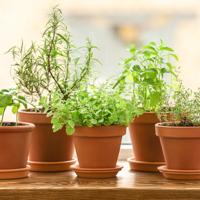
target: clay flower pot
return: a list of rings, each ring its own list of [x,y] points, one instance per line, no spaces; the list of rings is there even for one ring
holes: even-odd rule
[[[133,153],[134,157],[128,159],[131,169],[137,171],[148,171],[152,172],[157,171],[157,167],[164,164],[164,158],[161,147],[159,139],[156,137],[155,132],[155,124],[159,122],[159,120],[157,117],[156,113],[150,112],[149,113],[145,113],[142,115],[138,117],[129,125],[129,129],[134,152]]]
[[[31,112],[27,110],[28,111],[20,111],[18,115],[20,121],[34,123],[36,127],[33,132],[31,139],[30,151],[29,156],[29,160],[28,162],[30,166],[30,171],[45,171],[49,172],[54,171],[62,171],[71,170],[71,166],[76,162],[73,158],[74,147],[73,144],[73,137],[67,135],[64,128],[56,133],[53,132],[50,118],[47,117],[46,114],[42,113]]]
[[[74,135],[74,142],[77,155],[78,159],[79,165],[74,168],[76,173],[79,177],[96,178],[107,178],[116,176],[117,172],[122,168],[116,165],[119,153],[121,142],[122,137],[126,131],[126,126],[121,126],[115,125],[117,126],[110,126],[88,127],[76,127]]]
[[[175,179],[200,179],[200,127],[186,127],[168,126],[164,126],[163,123],[157,123],[156,126],[156,135],[159,136],[161,143],[166,163],[166,166],[160,167],[160,171],[164,174],[165,177]]]
[[[35,125],[26,123],[21,123],[16,126],[0,126],[0,179],[1,179],[23,178],[28,176],[27,160],[28,158],[29,149],[30,145],[31,133]]]

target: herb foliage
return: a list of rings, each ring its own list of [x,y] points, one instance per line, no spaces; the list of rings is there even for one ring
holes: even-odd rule
[[[3,89],[1,90],[0,91],[0,118],[1,116],[0,122],[0,126],[12,125],[10,124],[12,123],[5,123],[4,120],[4,116],[7,108],[10,107],[11,107],[13,115],[14,114],[16,114],[16,118],[17,118],[17,113],[20,107],[21,106],[23,105],[26,109],[27,105],[25,98],[17,93],[15,89]],[[17,125],[17,119],[16,120],[16,124],[14,125]]]
[[[166,99],[168,105],[169,105],[167,110],[163,110],[157,114],[159,114],[159,116],[165,116],[170,115],[170,122],[168,122],[168,119],[162,117],[162,121],[165,121],[164,125],[181,126],[200,126],[200,88],[196,91],[192,91],[191,89],[187,88],[185,88],[181,83],[179,86],[172,96],[170,102],[169,99]]]
[[[60,130],[63,126],[67,126],[66,127],[67,134],[73,134],[75,126],[85,126],[89,127],[98,126],[123,125],[128,125],[133,118],[133,114],[134,114],[130,108],[133,107],[133,102],[127,99],[122,95],[120,94],[118,90],[113,90],[111,85],[107,84],[99,86],[90,85],[86,87],[83,87],[75,93],[77,94],[73,96],[67,100],[63,100],[60,98],[58,92],[54,94],[51,102],[51,106],[52,110],[48,113],[52,118],[53,127],[54,131]]]
[[[86,41],[86,45],[82,47],[76,47],[72,42],[70,33],[64,22],[61,10],[57,7],[55,7],[50,14],[49,18],[42,36],[42,41],[38,43],[33,42],[29,48],[25,48],[23,41],[20,47],[14,45],[8,52],[12,53],[14,61],[14,70],[16,83],[20,91],[28,97],[30,103],[34,106],[36,111],[41,111],[43,108],[40,102],[45,100],[49,103],[52,97],[52,91],[56,90],[61,94],[61,98],[65,100],[71,96],[75,90],[79,88],[89,76],[91,74],[91,70],[95,60],[93,56],[93,51],[96,47],[92,45],[89,39]]]
[[[173,49],[165,45],[163,41],[160,41],[160,43],[151,42],[141,48],[138,49],[134,46],[129,49],[130,56],[124,60],[123,65],[123,70],[119,78],[114,86],[120,88],[122,91],[126,89],[137,103],[138,113],[142,114],[144,112],[154,112],[162,106],[169,91],[173,89],[173,85],[176,81],[176,67],[174,64],[174,60],[177,62],[178,58]]]

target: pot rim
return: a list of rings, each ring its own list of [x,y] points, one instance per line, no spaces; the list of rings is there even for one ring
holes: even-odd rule
[[[19,121],[23,122],[27,122],[37,124],[35,125],[42,124],[50,124],[52,125],[51,121],[51,117],[48,117],[46,113],[42,112],[36,112],[28,111],[26,108],[25,110],[21,110],[18,112],[19,120]]]
[[[150,111],[148,112],[146,111],[142,114],[156,114],[156,112]]]
[[[28,132],[32,131],[35,127],[35,125],[31,123],[21,122],[19,122],[19,125],[15,126],[0,126],[0,133],[11,132]],[[13,123],[17,123],[15,122],[10,122]]]
[[[130,125],[133,124],[142,124],[140,125],[145,124],[155,124],[159,122],[159,120],[157,116],[157,113],[155,112],[146,112],[142,113],[143,114],[137,116],[133,118],[130,124]]]
[[[158,122],[160,123],[156,123],[155,126],[160,128],[175,129],[200,129],[200,126],[169,126],[171,125],[167,126],[169,125],[164,126],[163,124],[167,123],[165,122]],[[173,122],[168,122],[169,124]]]
[[[148,112],[144,112],[141,114],[135,117],[135,118],[139,117],[143,115],[157,115],[157,113],[152,111]]]
[[[126,130],[127,126],[123,125],[111,125],[109,126],[95,126],[91,127],[83,126],[76,126],[75,128],[74,137],[115,137],[122,136],[126,134]],[[87,130],[89,129],[90,131]],[[116,129],[118,130],[113,130]]]
[[[48,115],[44,112],[39,112],[29,111],[30,107],[29,109],[23,109],[18,111],[18,113],[32,114],[35,115]]]
[[[164,123],[158,123],[155,125],[156,135],[158,136],[162,138],[162,137],[169,138],[175,138],[179,139],[188,138],[200,138],[200,126],[192,126],[188,127],[176,126],[165,126],[161,125]]]

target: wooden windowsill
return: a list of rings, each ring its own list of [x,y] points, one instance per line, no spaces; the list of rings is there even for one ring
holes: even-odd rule
[[[30,177],[25,179],[11,180],[6,180],[0,181],[0,200],[7,200],[13,199],[18,200],[42,200],[46,199],[51,200],[65,200],[63,199],[74,200],[114,200],[152,200],[163,199],[168,200],[179,199],[183,200],[200,199],[200,181],[173,181],[164,179],[159,173],[148,173],[130,172],[127,163],[123,161],[124,169],[119,173],[117,178],[107,179],[83,179],[77,178],[74,172],[50,173],[30,173]]]

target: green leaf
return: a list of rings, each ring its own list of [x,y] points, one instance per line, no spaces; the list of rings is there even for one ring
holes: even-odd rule
[[[177,55],[175,54],[169,54],[177,61],[179,61],[179,59]]]
[[[67,136],[68,135],[73,135],[75,129],[74,128],[74,127],[67,126],[66,129]]]
[[[135,45],[132,45],[129,50],[130,53],[134,54],[136,51]]]
[[[165,68],[161,68],[161,74],[164,75],[166,73],[168,73],[168,70]]]
[[[146,45],[145,47],[144,45],[144,48],[149,50],[152,51],[153,51],[154,56],[156,53],[157,55],[157,51],[154,46],[150,45]],[[151,53],[152,53],[153,52],[151,52]]]
[[[60,130],[61,128],[62,130],[63,125],[60,123],[56,123],[54,122],[52,127],[54,132],[56,132]]]
[[[43,96],[39,99],[39,105],[43,106],[44,108],[48,107],[48,104],[47,97]]]
[[[155,79],[157,75],[157,71],[154,69],[149,69],[145,70],[142,74],[144,76],[145,80],[151,79],[151,80]]]
[[[16,104],[12,106],[12,113],[15,114],[17,113],[20,107],[20,104]]]
[[[161,94],[158,92],[153,92],[151,95],[151,106],[153,106],[153,107],[159,104],[161,98]]]
[[[91,122],[93,125],[97,124],[97,120],[95,119],[91,119]]]
[[[133,65],[133,69],[132,67],[133,71],[141,72],[139,71],[141,71],[141,67],[138,65]]]
[[[4,112],[5,108],[4,107],[0,107],[0,114],[1,116]]]
[[[12,99],[12,95],[6,94],[0,94],[0,107],[6,107],[12,104],[13,100]]]
[[[160,50],[168,51],[173,52],[175,51],[171,48],[169,47],[161,47]]]
[[[72,120],[68,120],[67,123],[68,126],[70,127],[74,127],[75,124],[74,123]]]

